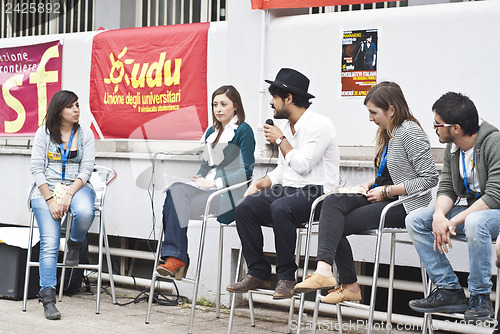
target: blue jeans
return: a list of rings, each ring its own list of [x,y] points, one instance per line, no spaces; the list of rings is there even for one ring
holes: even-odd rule
[[[188,245],[187,232],[189,219],[199,219],[203,215],[208,198],[214,191],[209,191],[201,190],[195,187],[182,183],[173,183],[167,190],[163,208],[163,220],[164,236],[161,249],[161,258],[174,257],[183,261],[189,266]],[[212,202],[211,207],[216,208],[219,202],[216,197]]]
[[[500,209],[489,209],[470,213],[466,218],[464,224],[457,226],[456,231],[457,235],[465,235],[467,239],[469,257],[470,273],[468,279],[468,287],[471,294],[487,294],[491,293],[492,284],[491,280],[492,272],[491,266],[492,248],[491,241],[499,235]],[[434,236],[432,230],[434,207],[427,207],[418,209],[409,213],[406,219],[406,227],[423,264],[432,281],[438,288],[449,289],[456,289],[461,287],[449,261],[445,255],[433,250]],[[454,206],[446,216],[449,219],[465,210],[466,206]]]
[[[50,212],[48,204],[43,197],[34,199],[30,202],[37,222],[40,234],[40,251],[39,264],[40,284],[41,290],[52,287],[55,288],[57,284],[57,279],[56,275],[60,238],[61,219],[54,220]],[[86,235],[94,219],[94,210],[95,194],[92,188],[85,186],[74,194],[70,206],[70,211],[73,217],[73,220],[70,233],[70,239],[76,242],[80,242],[84,241]]]

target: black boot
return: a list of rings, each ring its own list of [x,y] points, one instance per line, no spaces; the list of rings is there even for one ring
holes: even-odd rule
[[[55,305],[56,301],[56,292],[55,288],[47,288],[45,289],[40,291],[39,294],[39,302],[43,303],[45,317],[49,320],[56,320],[61,318],[61,315]]]
[[[80,248],[83,243],[84,242],[76,242],[70,239],[69,239],[67,243],[68,250],[65,262],[65,265],[70,266],[77,266],[79,263],[80,252]]]

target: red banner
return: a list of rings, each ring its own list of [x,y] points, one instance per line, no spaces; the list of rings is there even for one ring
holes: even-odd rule
[[[93,41],[90,92],[90,106],[100,132],[106,138],[199,140],[207,126],[207,39],[209,23],[192,24],[111,30],[103,32],[95,36]]]
[[[61,41],[57,41],[42,44],[0,49],[0,84],[2,91],[0,98],[0,136],[32,136],[45,118],[48,101],[53,94],[61,89],[62,45]]]
[[[251,0],[252,5],[252,9],[261,9],[284,8],[290,8],[313,7],[320,7],[327,6],[344,5],[359,4],[379,2],[384,2],[388,0]]]

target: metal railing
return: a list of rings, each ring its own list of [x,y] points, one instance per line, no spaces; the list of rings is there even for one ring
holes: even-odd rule
[[[0,0],[0,38],[4,38],[90,31],[96,30],[95,18],[96,2],[105,0]],[[225,21],[228,15],[227,8],[227,1],[251,1],[249,0],[137,0],[135,7],[135,19],[134,26],[139,27],[156,26],[189,23]],[[402,0],[363,4],[342,5],[322,7],[309,7],[309,14],[315,14],[399,7],[408,7],[412,1]],[[454,0],[466,2],[482,0]]]
[[[387,1],[383,2],[360,4],[342,5],[319,7],[313,7],[309,8],[309,14],[316,14],[338,12],[365,10],[379,9],[390,8],[407,7],[411,5],[411,1],[405,0],[401,0],[397,1]],[[480,1],[484,0],[455,0],[454,2],[463,2]]]
[[[0,0],[0,38],[4,38],[90,31],[96,30],[95,17],[96,0]],[[205,22],[222,21],[226,20],[226,0],[137,0],[135,8],[135,26],[140,27]]]
[[[94,27],[94,16],[95,0],[41,0],[37,1],[31,0],[0,0],[0,38],[42,35],[62,33],[91,31]]]
[[[141,26],[153,26],[177,24],[222,21],[226,20],[226,0],[142,0],[142,22]]]

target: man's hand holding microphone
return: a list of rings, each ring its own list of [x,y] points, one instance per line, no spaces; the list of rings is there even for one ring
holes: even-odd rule
[[[266,140],[272,144],[272,157],[274,154],[274,144],[279,145],[282,141],[284,137],[279,127],[275,126],[272,119],[267,119],[264,126],[264,132]],[[247,190],[244,195],[245,197],[255,193],[263,189],[271,188],[270,187],[272,183],[269,177],[268,178],[266,172],[266,176],[252,183]]]

